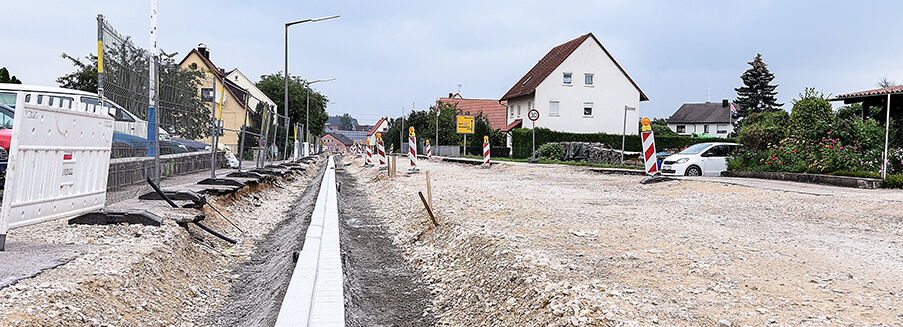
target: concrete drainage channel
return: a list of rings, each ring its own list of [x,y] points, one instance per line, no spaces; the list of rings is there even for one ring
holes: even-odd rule
[[[337,201],[336,168],[334,159],[330,157],[320,185],[320,190],[306,235],[303,248],[297,256],[297,261],[282,303],[275,326],[344,326],[344,316],[343,277],[340,244]]]

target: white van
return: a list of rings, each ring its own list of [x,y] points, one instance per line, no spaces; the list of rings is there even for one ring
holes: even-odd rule
[[[22,96],[28,98],[37,96],[37,103],[57,107],[69,109],[91,110],[99,103],[97,94],[83,91],[56,87],[49,87],[29,85],[0,83],[0,103],[15,108],[17,96]],[[147,139],[148,122],[141,119],[109,100],[105,100],[103,105],[111,107],[116,110],[110,110],[111,114],[115,120],[113,131]],[[159,140],[170,140],[170,135],[164,129],[158,128]]]

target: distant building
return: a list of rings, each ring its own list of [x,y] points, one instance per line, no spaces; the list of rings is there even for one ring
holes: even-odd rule
[[[371,145],[376,145],[376,134],[381,132],[384,136],[388,129],[388,120],[385,118],[381,118],[366,134],[367,139],[370,140]]]
[[[210,52],[205,45],[201,44],[196,48],[191,50],[179,64],[181,68],[191,70],[204,72],[206,78],[200,79],[201,93],[205,89],[209,90],[212,97],[207,103],[218,108],[222,98],[222,107],[220,118],[223,122],[223,128],[229,130],[240,130],[246,114],[254,113],[255,108],[247,107],[245,101],[248,90],[228,78],[224,70],[216,67],[210,59]],[[240,133],[225,131],[219,138],[219,142],[229,147],[232,152],[237,153]],[[210,143],[210,136],[199,141]],[[161,121],[166,118],[160,117]]]
[[[736,105],[725,99],[720,103],[685,103],[673,114],[667,120],[667,126],[672,130],[681,135],[698,135],[707,134],[718,137],[725,138],[733,132],[732,115],[732,108],[736,108]]]
[[[492,99],[466,99],[457,93],[454,94],[450,93],[448,97],[438,99],[442,103],[456,105],[462,114],[469,115],[475,115],[482,114],[488,121],[491,129],[503,129],[507,124],[505,116],[506,112],[505,101],[500,102]]]
[[[535,123],[536,127],[543,127],[559,131],[582,133],[599,133],[621,134],[627,120],[627,134],[637,134],[639,115],[639,103],[649,99],[592,33],[588,33],[558,46],[552,49],[502,96],[499,101],[507,101],[507,126],[502,130],[514,128],[525,122],[529,111],[535,108],[539,113],[539,118]],[[630,107],[636,110],[626,111],[624,107]]]
[[[367,136],[367,132],[365,131],[347,131],[337,130],[335,131],[331,131],[330,133],[343,135],[347,137],[353,142],[362,142],[366,140]]]
[[[353,145],[353,141],[347,137],[341,134],[331,133],[326,133],[321,139],[323,143],[325,149],[332,152],[340,152],[344,153],[349,148]]]

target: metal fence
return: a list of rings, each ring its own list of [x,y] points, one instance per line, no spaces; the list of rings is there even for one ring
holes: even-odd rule
[[[115,128],[111,158],[129,161],[153,159],[153,164],[131,165],[159,181],[160,177],[179,170],[167,169],[166,163],[161,165],[160,158],[193,152],[208,152],[209,156],[191,156],[192,160],[207,161],[211,172],[218,168],[215,149],[225,155],[225,161],[235,168],[251,168],[241,166],[242,160],[251,160],[257,168],[266,165],[268,161],[284,159],[293,151],[293,142],[286,142],[292,132],[285,129],[286,117],[279,114],[275,107],[229,79],[226,72],[210,65],[195,65],[183,68],[173,55],[161,51],[157,54],[136,46],[130,37],[119,34],[101,14],[97,16],[98,43],[98,103],[114,108]],[[198,163],[187,163],[193,167],[204,167]]]

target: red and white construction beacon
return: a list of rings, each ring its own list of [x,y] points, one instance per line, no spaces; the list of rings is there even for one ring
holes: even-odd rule
[[[646,173],[653,176],[659,174],[657,163],[657,159],[655,155],[656,151],[655,147],[653,131],[651,127],[651,120],[647,117],[643,117],[641,121],[642,125],[641,130],[641,135],[645,165],[645,169]]]

